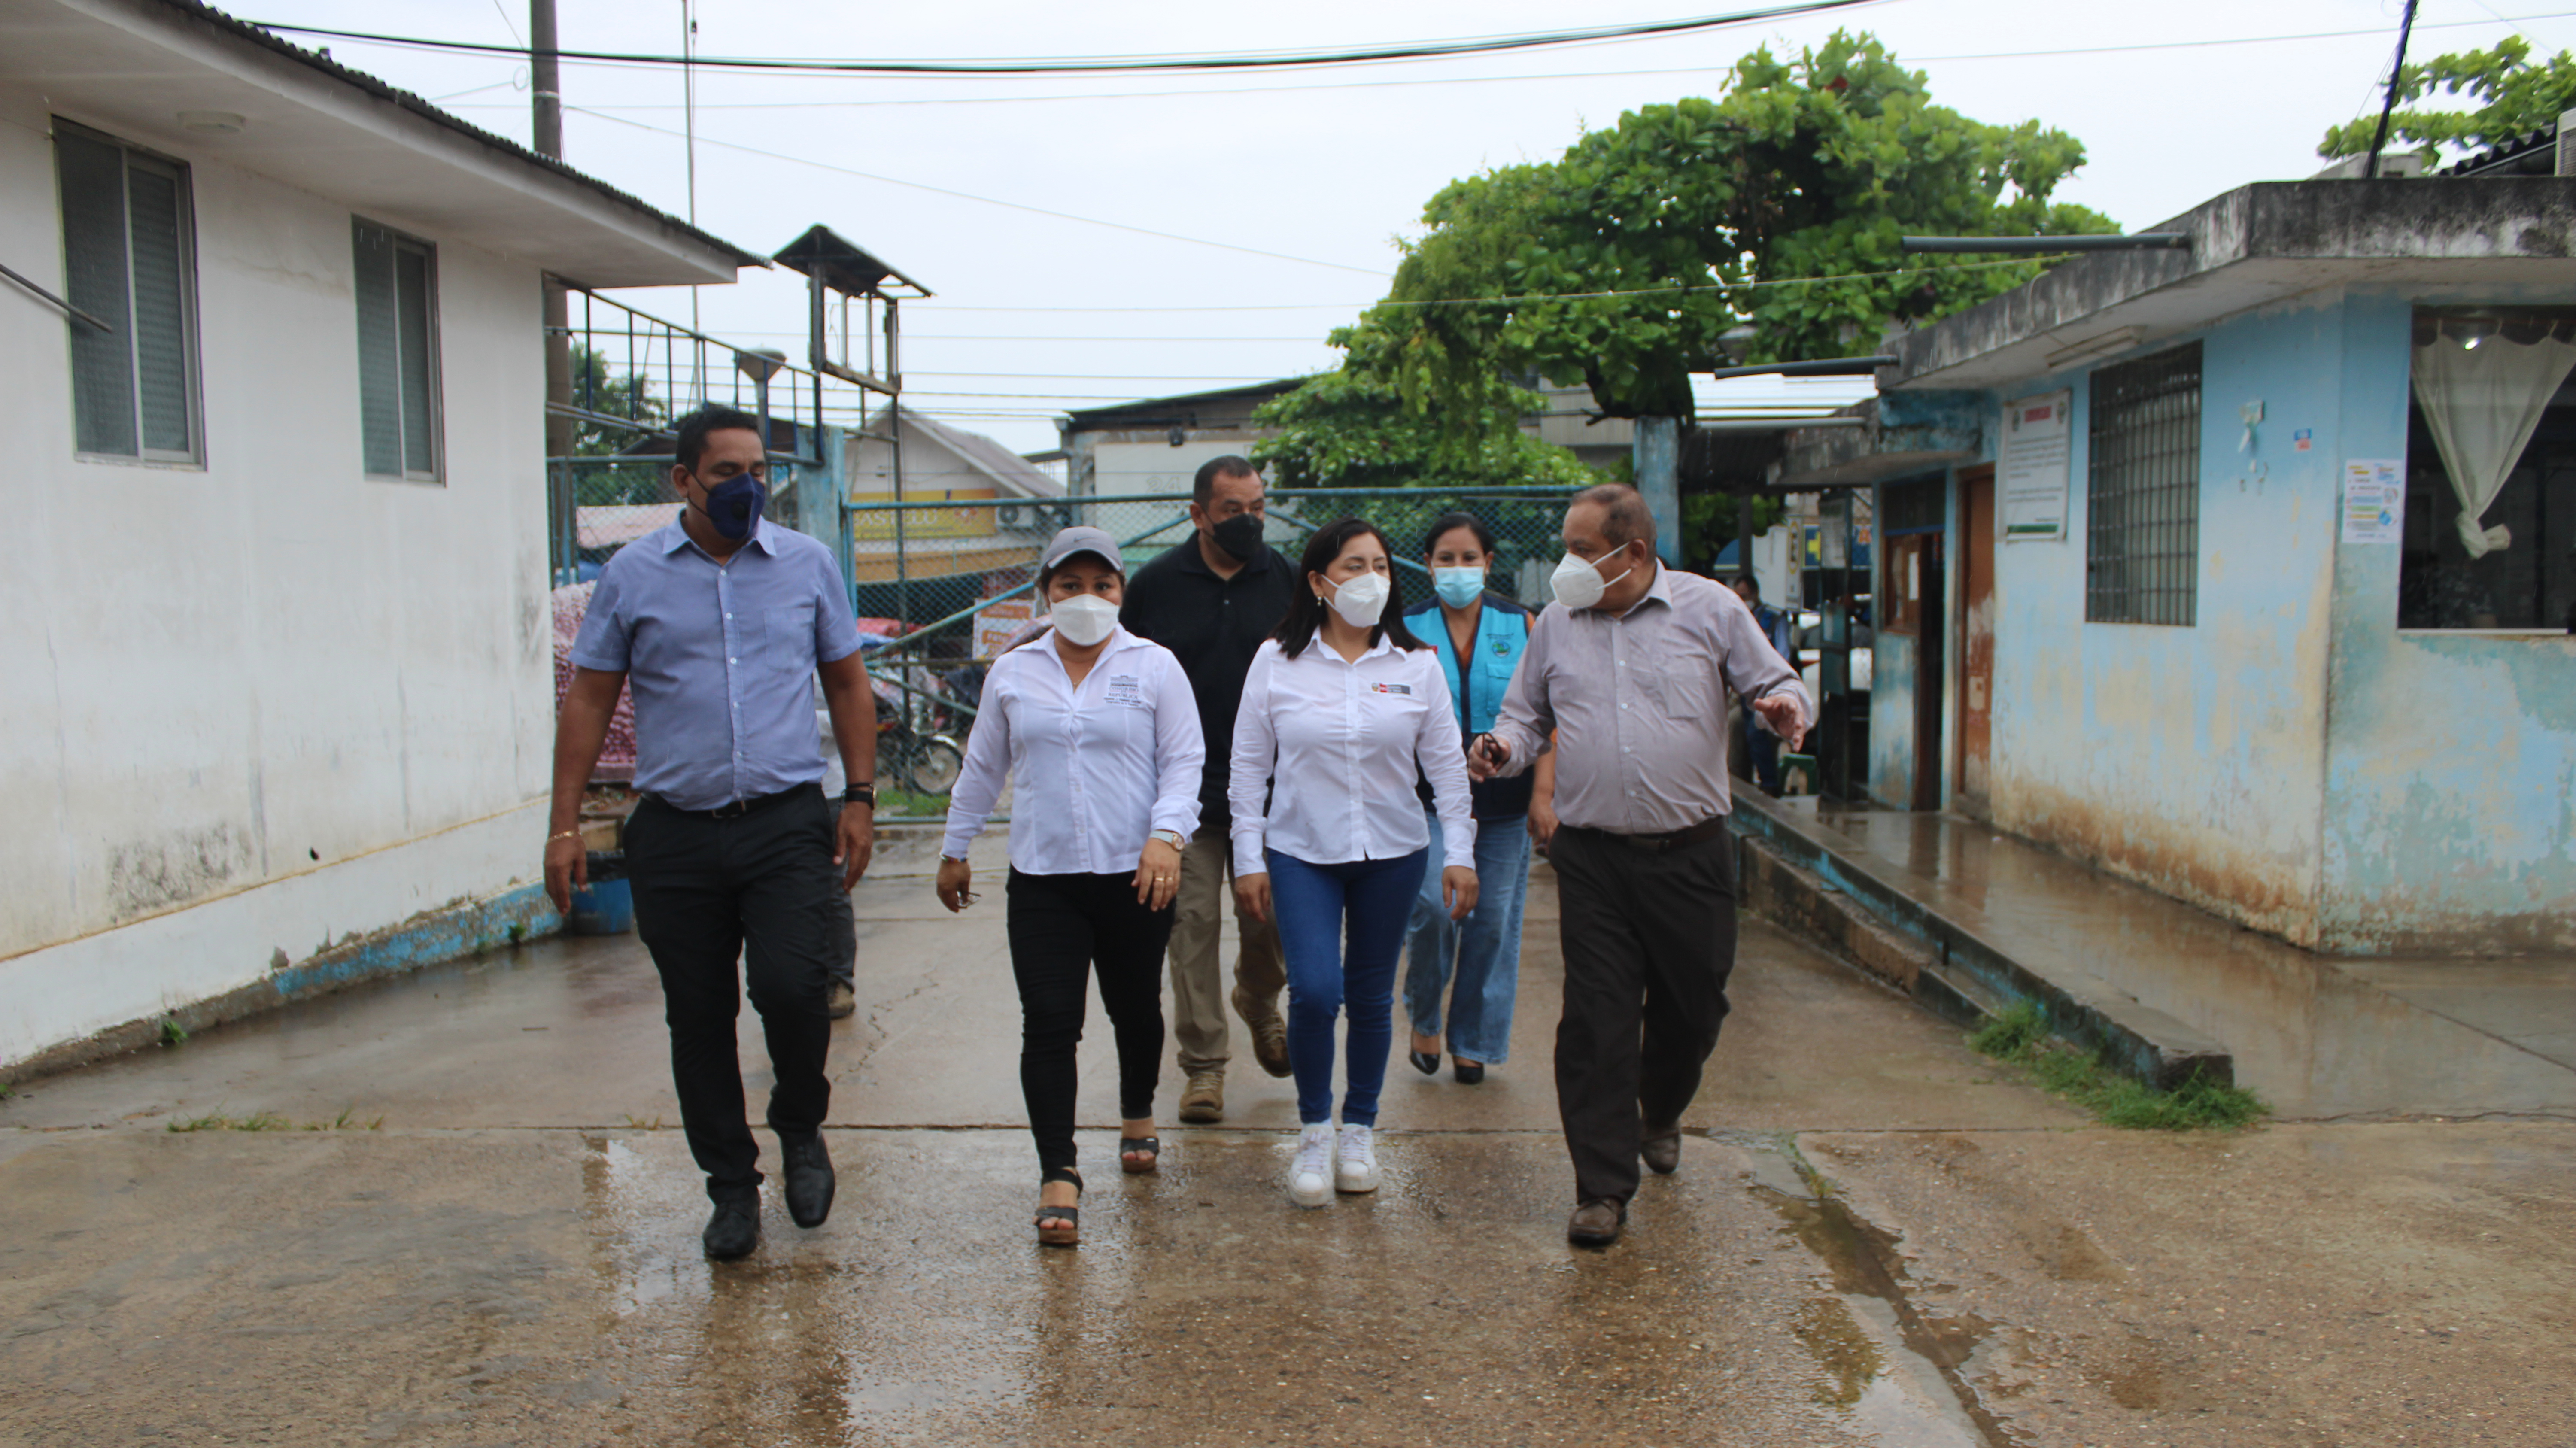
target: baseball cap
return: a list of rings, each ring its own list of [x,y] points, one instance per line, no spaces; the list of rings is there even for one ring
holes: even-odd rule
[[[1111,535],[1100,527],[1074,526],[1062,529],[1053,536],[1040,557],[1039,568],[1041,573],[1052,569],[1077,554],[1093,554],[1123,574],[1124,563],[1119,545]]]

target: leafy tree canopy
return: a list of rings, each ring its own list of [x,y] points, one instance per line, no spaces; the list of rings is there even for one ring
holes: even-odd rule
[[[639,373],[614,375],[603,352],[577,343],[572,348],[572,405],[597,416],[631,419],[639,426],[626,427],[589,418],[575,420],[573,454],[580,456],[609,456],[620,452],[648,433],[668,423],[671,414],[662,400],[652,395],[647,379]]]
[[[2410,145],[2431,167],[2445,145],[2472,152],[2487,149],[2555,124],[2560,113],[2576,105],[2576,57],[2564,50],[2540,64],[2531,63],[2529,40],[2517,35],[2505,39],[2492,49],[2442,55],[2429,62],[2401,68],[2398,84],[2399,107],[2391,117],[2390,142],[2402,150]],[[2317,151],[2328,159],[2368,153],[2376,132],[2379,118],[2375,113],[2329,129]],[[2477,102],[2473,109],[2429,109],[2416,105],[2438,93]]]
[[[1689,372],[1719,364],[1719,337],[1750,320],[1754,337],[1742,360],[1773,361],[1841,355],[1873,344],[1885,323],[1928,320],[1984,300],[2035,276],[2041,265],[1904,255],[1901,234],[2038,235],[2117,230],[2096,211],[2049,201],[2053,188],[2084,161],[2081,143],[2035,121],[1991,126],[1930,103],[1925,74],[1900,67],[1873,37],[1837,32],[1826,44],[1784,60],[1761,48],[1737,63],[1722,97],[1646,107],[1579,139],[1559,161],[1502,168],[1447,186],[1425,208],[1426,235],[1407,245],[1391,294],[1364,318],[1384,342],[1352,360],[1417,408],[1474,417],[1498,374],[1583,378],[1609,416],[1687,415]]]
[[[1520,431],[1521,420],[1539,399],[1493,372],[1439,422],[1405,404],[1398,389],[1375,365],[1387,339],[1366,324],[1335,330],[1330,341],[1350,354],[1342,370],[1319,375],[1257,409],[1254,425],[1276,431],[1256,446],[1253,456],[1273,484],[1285,488],[1348,487],[1406,487],[1451,488],[1506,485],[1587,486],[1607,479],[1568,451]]]

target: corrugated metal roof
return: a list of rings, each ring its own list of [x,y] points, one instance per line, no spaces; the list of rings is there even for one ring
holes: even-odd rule
[[[2465,177],[2501,170],[2522,174],[2551,174],[2555,165],[2540,165],[2535,171],[2528,163],[2536,161],[2535,152],[2546,151],[2554,163],[2559,131],[2553,123],[2469,157],[2441,171],[2440,176]]]
[[[196,0],[156,0],[166,8],[227,35],[263,46],[375,97],[380,98],[530,166],[554,173],[589,189],[620,205],[728,255],[736,266],[770,267],[770,260],[716,236],[554,158],[547,157],[443,111],[425,99],[343,65],[324,54],[305,49]]]

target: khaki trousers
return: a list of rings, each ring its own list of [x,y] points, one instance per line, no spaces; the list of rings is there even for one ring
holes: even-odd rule
[[[1172,1022],[1177,1062],[1182,1072],[1223,1071],[1229,1061],[1228,990],[1220,964],[1221,927],[1224,911],[1232,907],[1231,845],[1226,828],[1201,828],[1184,851],[1168,957],[1173,1000]],[[1240,946],[1233,976],[1254,998],[1275,1003],[1285,984],[1285,967],[1275,927],[1237,911]]]

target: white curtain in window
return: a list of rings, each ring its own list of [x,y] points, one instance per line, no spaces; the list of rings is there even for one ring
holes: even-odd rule
[[[2510,547],[2511,533],[2505,526],[2486,527],[2482,519],[2521,458],[2548,405],[2576,365],[2576,337],[2567,326],[2520,326],[2512,319],[2446,317],[2425,336],[2421,330],[2413,354],[2413,387],[2461,507],[2456,528],[2470,558]]]

